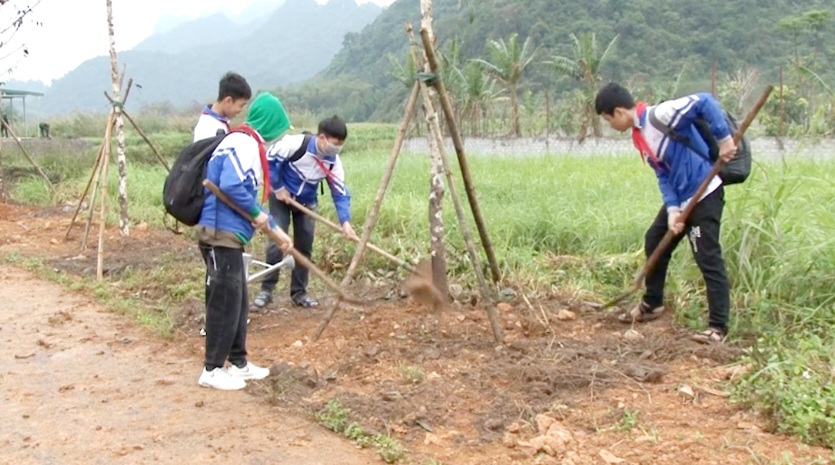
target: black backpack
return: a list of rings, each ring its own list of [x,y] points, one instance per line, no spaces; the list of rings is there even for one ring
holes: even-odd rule
[[[182,149],[164,182],[163,191],[163,202],[166,211],[178,221],[188,226],[195,226],[199,221],[205,199],[203,182],[206,178],[206,169],[208,161],[217,147],[226,136],[226,134],[220,134],[215,137],[199,140],[188,145]]]
[[[698,132],[708,147],[708,154],[702,153],[691,144],[688,136],[677,133],[658,119],[655,114],[655,106],[649,110],[648,119],[653,126],[672,140],[686,145],[693,151],[715,163],[718,158],[719,150],[718,142],[710,131],[708,121],[698,117],[694,122]],[[730,162],[726,162],[719,174],[725,186],[744,182],[750,176],[752,161],[750,143],[744,135],[737,147],[736,156]],[[729,113],[723,109],[725,120],[733,135],[740,130],[736,119]]]

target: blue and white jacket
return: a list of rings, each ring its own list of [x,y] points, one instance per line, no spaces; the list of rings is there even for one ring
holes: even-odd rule
[[[351,220],[350,208],[351,204],[350,194],[344,182],[344,169],[339,155],[333,156],[319,156],[315,136],[311,138],[304,155],[293,163],[288,160],[300,148],[304,140],[304,134],[293,134],[284,136],[267,149],[267,157],[270,170],[270,181],[275,192],[284,187],[298,202],[307,205],[317,204],[318,200],[318,186],[321,180],[327,180],[340,224]],[[320,163],[331,172],[329,177],[320,165]]]
[[[207,165],[207,179],[219,187],[231,201],[255,217],[262,211],[257,200],[258,187],[263,177],[263,172],[261,167],[258,141],[247,134],[240,132],[233,132],[226,136],[214,151]],[[254,229],[249,220],[244,218],[221,201],[207,189],[204,189],[206,196],[199,222],[200,225],[234,234],[244,244],[248,244],[254,233]]]
[[[230,130],[230,123],[228,118],[213,111],[210,105],[206,105],[202,111],[193,131],[193,141],[195,142],[202,139],[213,138],[222,133],[228,133]]]
[[[655,171],[664,204],[668,210],[684,209],[712,168],[712,163],[708,156],[708,148],[693,123],[695,119],[702,118],[709,122],[710,131],[719,143],[723,142],[732,136],[719,103],[708,93],[700,93],[677,99],[663,102],[654,107],[656,116],[660,122],[672,128],[676,133],[689,137],[691,143],[700,153],[695,152],[685,144],[670,139],[649,122],[648,117],[651,106],[636,116],[635,128],[640,131],[650,148],[656,153],[657,163],[650,159],[649,163]],[[714,176],[702,198],[719,188],[722,183],[720,176]]]

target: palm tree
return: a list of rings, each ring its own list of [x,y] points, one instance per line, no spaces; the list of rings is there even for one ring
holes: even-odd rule
[[[555,71],[559,74],[584,84],[584,121],[581,126],[583,133],[590,122],[595,137],[601,137],[601,128],[599,118],[596,117],[594,109],[594,99],[600,83],[600,69],[614,46],[618,37],[614,37],[602,52],[598,47],[595,33],[583,33],[578,37],[572,33],[573,47],[573,57],[554,56],[548,63],[554,66]],[[586,134],[580,134],[580,139],[584,138]]]
[[[386,74],[394,79],[398,82],[403,85],[406,93],[414,86],[417,78],[417,67],[413,55],[410,51],[406,51],[404,62],[399,61],[392,53],[388,56],[391,68]],[[420,136],[420,125],[418,122],[419,106],[416,104],[412,117],[416,123],[414,125],[417,135]]]
[[[385,73],[402,84],[405,89],[411,89],[414,84],[416,77],[416,66],[411,52],[410,51],[405,54],[405,64],[396,58],[393,54],[389,54],[388,58],[391,66],[391,69]]]
[[[469,122],[470,135],[474,136],[479,135],[481,131],[483,119],[486,115],[489,109],[489,105],[497,95],[495,88],[495,81],[483,73],[481,67],[478,63],[469,62],[462,68],[455,68],[456,77],[455,81],[461,86],[462,90],[461,94],[463,99],[462,110],[463,119]]]
[[[506,43],[503,39],[487,41],[487,45],[491,61],[477,59],[471,60],[482,66],[483,70],[498,81],[508,91],[511,103],[513,132],[517,137],[521,137],[518,97],[518,87],[526,69],[535,57],[539,47],[533,50],[529,36],[520,47],[518,40],[518,34],[512,33]]]

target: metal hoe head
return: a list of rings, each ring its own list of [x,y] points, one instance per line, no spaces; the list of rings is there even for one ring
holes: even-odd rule
[[[432,273],[431,260],[424,260],[418,265],[410,276],[405,279],[402,285],[403,290],[410,294],[415,301],[424,305],[431,306],[436,309],[443,305],[445,301],[443,294],[435,287]]]
[[[253,282],[258,280],[273,272],[275,272],[281,269],[292,270],[294,269],[296,264],[293,255],[288,254],[279,262],[273,265],[270,265],[264,262],[253,259],[252,255],[244,253],[244,264],[247,275],[247,282]],[[250,270],[253,264],[262,267],[258,272],[252,273]]]

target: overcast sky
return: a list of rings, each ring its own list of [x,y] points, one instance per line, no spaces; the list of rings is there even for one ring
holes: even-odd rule
[[[106,0],[40,0],[29,20],[20,30],[11,41],[0,48],[0,82],[11,79],[22,80],[41,80],[47,83],[64,75],[89,58],[109,54],[106,21]],[[149,36],[160,19],[165,16],[190,16],[197,17],[221,11],[237,14],[256,0],[112,0],[116,43],[117,51],[130,49]],[[0,30],[6,28],[11,22],[15,8],[34,4],[39,0],[14,0],[0,7]],[[385,7],[395,0],[357,0],[358,3],[374,3]],[[25,41],[30,55],[24,59],[18,50]],[[32,19],[41,22],[42,26],[31,24]],[[328,0],[315,0],[325,4]],[[9,67],[14,67],[12,73],[8,72]]]

